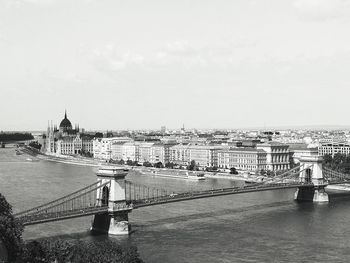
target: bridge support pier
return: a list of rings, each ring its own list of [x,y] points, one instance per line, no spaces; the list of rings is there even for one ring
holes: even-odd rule
[[[110,222],[108,234],[115,235],[125,235],[129,234],[129,228],[130,228],[128,220],[128,212],[123,212],[125,213],[120,213],[112,215],[110,218]]]
[[[97,202],[99,202],[99,205],[108,205],[108,212],[104,213],[96,214],[92,224],[91,231],[106,233],[113,235],[125,235],[129,234],[130,228],[128,220],[128,215],[132,210],[132,206],[126,203],[125,184],[125,177],[129,171],[125,169],[109,168],[100,168],[97,174],[98,180],[103,184],[110,181],[110,184],[101,189],[98,190],[97,195]]]
[[[317,187],[316,185],[315,190],[314,196],[313,198],[313,202],[329,202],[329,198],[328,195],[325,190],[324,186],[321,186]]]
[[[126,212],[121,212],[112,214],[108,213],[96,214],[94,217],[91,229],[92,232],[104,233],[112,235],[128,235],[129,233],[130,228],[128,220],[128,215],[129,211],[124,211]]]
[[[327,184],[324,179],[322,171],[322,162],[323,160],[321,156],[303,156],[300,160],[300,165],[305,168],[300,172],[299,178],[300,182],[307,184],[308,186],[299,187],[296,192],[294,199],[298,201],[302,201],[325,202],[329,202],[328,194],[326,193],[325,188]]]
[[[329,202],[328,194],[326,192],[324,188],[324,187],[311,186],[309,187],[299,187],[295,193],[294,199],[298,201],[304,201],[323,202]]]

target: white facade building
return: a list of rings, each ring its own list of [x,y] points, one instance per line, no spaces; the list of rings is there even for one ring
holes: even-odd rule
[[[136,161],[137,161],[141,164],[145,162],[151,162],[151,147],[152,147],[154,143],[150,142],[142,142],[138,144],[137,143],[136,157]]]
[[[345,154],[346,155],[350,155],[350,144],[348,143],[330,142],[332,143],[327,143],[323,144],[318,147],[318,154],[322,156],[326,155],[326,154],[334,156],[337,153]]]
[[[112,159],[112,145],[113,143],[122,142],[126,142],[131,141],[131,138],[125,137],[112,137],[110,138],[95,138],[93,141],[93,154],[94,158],[105,160],[109,160]]]
[[[259,149],[263,150],[267,153],[266,158],[266,165],[268,170],[275,171],[281,171],[290,169],[289,154],[289,146],[285,144],[274,142],[269,142],[261,144],[257,144],[257,149]]]
[[[234,168],[238,170],[247,171],[255,171],[266,170],[267,165],[266,160],[267,153],[263,150],[254,148],[244,148],[238,147],[240,148],[232,148],[228,150],[223,150],[218,152],[218,167],[227,169]]]

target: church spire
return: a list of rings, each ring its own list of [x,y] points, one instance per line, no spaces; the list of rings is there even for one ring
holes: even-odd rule
[[[65,108],[65,119],[67,119],[67,115],[66,110]]]

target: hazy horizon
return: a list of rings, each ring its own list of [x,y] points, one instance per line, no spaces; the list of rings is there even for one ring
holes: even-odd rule
[[[259,1],[255,0],[179,1],[59,0],[0,0],[0,130],[46,130],[48,119],[58,126],[63,117],[66,108],[70,122],[88,130],[160,129],[163,124],[171,129],[179,129],[184,123],[187,128],[208,129],[240,129],[252,127],[350,126],[350,122],[347,118],[350,77],[350,36],[346,33],[350,25],[350,2],[339,0],[282,0]]]
[[[248,127],[226,128],[201,128],[201,129],[194,127],[189,127],[185,130],[189,131],[196,130],[200,131],[219,130],[223,131],[228,130],[232,130],[232,131],[236,130],[267,131],[271,131],[294,130],[325,130],[329,131],[336,130],[350,130],[350,125],[313,125],[307,126],[303,125],[301,126],[295,125],[297,126],[285,126],[263,127]],[[160,126],[159,128],[151,129],[146,128],[144,129],[107,129],[103,130],[103,129],[83,129],[87,132],[110,132],[133,131],[155,131],[160,130]],[[0,132],[46,132],[47,128],[40,130],[0,130]],[[168,131],[182,130],[179,128],[166,127]]]

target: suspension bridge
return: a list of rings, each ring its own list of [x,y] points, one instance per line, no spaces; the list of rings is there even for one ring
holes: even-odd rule
[[[78,217],[94,215],[94,221],[91,229],[112,234],[129,234],[128,215],[133,209],[138,209],[143,207],[184,201],[196,199],[255,192],[295,188],[297,189],[295,196],[295,200],[301,200],[319,202],[328,202],[328,196],[325,191],[325,187],[330,184],[337,184],[350,183],[350,175],[344,174],[328,169],[322,167],[322,158],[316,156],[304,158],[298,166],[280,175],[266,180],[262,182],[236,187],[185,192],[174,192],[167,190],[136,184],[125,179],[129,170],[124,169],[110,168],[100,168],[97,174],[97,182],[87,186],[72,193],[50,202],[15,214],[15,217],[25,225],[30,225],[62,220]]]

